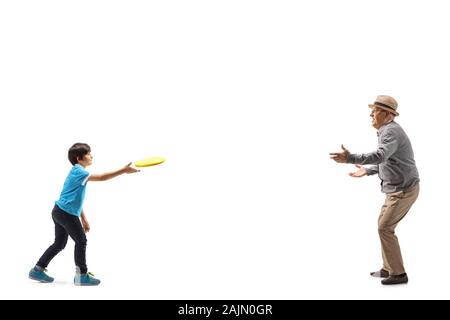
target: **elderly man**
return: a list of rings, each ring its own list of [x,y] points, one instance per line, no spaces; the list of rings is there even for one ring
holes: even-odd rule
[[[371,272],[371,276],[383,278],[382,285],[408,283],[408,278],[404,268],[399,243],[395,233],[395,228],[408,212],[418,197],[419,191],[419,175],[415,163],[413,151],[409,138],[399,124],[393,120],[398,114],[396,100],[390,96],[380,95],[373,104],[368,105],[371,109],[372,125],[377,129],[378,141],[378,147],[376,151],[365,154],[352,154],[342,145],[343,152],[330,153],[330,158],[339,163],[350,163],[355,164],[358,170],[348,175],[356,178],[377,173],[381,180],[381,191],[386,194],[385,202],[381,209],[378,221],[378,229],[382,250],[383,266],[379,271]],[[361,165],[373,165],[368,168]]]

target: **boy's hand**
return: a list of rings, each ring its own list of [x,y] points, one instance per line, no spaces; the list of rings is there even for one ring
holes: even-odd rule
[[[137,170],[136,168],[131,167],[132,162],[131,162],[122,169],[124,173],[128,173],[127,174],[139,172],[141,170]]]
[[[87,220],[85,219],[83,219],[81,220],[84,232],[87,233],[90,231],[90,226]]]

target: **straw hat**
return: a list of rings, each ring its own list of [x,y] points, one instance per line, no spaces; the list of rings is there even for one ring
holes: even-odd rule
[[[373,108],[377,107],[378,108],[383,109],[399,117],[399,113],[397,111],[398,104],[395,99],[389,96],[385,95],[379,95],[373,104],[369,104],[369,107],[373,109]]]

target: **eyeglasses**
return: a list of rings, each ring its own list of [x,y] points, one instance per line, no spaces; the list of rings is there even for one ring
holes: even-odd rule
[[[386,112],[388,111],[378,108],[373,108],[370,114],[372,115],[373,114],[376,112]]]

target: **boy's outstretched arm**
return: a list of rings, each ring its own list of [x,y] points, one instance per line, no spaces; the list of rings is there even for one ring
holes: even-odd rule
[[[138,172],[140,171],[130,166],[132,165],[131,161],[130,163],[122,168],[115,171],[110,172],[101,174],[91,174],[88,179],[88,181],[105,181],[126,173],[127,174]]]

